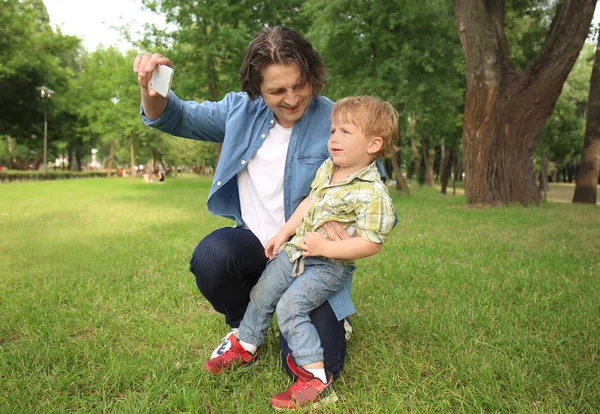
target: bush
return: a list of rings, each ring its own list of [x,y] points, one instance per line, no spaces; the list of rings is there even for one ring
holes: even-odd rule
[[[40,171],[3,170],[2,170],[0,173],[0,182],[30,181],[31,180],[35,181],[48,180],[71,179],[87,178],[106,177],[107,172],[103,171],[83,171],[53,170],[45,172],[40,170]],[[116,173],[113,169],[111,176]]]

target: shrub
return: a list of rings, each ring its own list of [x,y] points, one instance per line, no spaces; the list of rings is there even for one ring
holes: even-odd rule
[[[32,171],[10,170],[2,170],[0,173],[0,182],[4,183],[7,182],[17,182],[34,180],[32,181],[51,180],[88,178],[106,177],[106,171],[83,171],[53,170],[45,172],[43,171]],[[116,173],[113,169],[111,176]]]

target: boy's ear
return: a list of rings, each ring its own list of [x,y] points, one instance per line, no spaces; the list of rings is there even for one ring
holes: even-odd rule
[[[375,137],[371,139],[367,150],[369,154],[375,154],[380,151],[383,145],[383,139],[380,137]]]

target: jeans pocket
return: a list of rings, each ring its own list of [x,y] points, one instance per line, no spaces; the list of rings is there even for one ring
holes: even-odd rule
[[[347,280],[352,274],[351,266],[345,266],[331,263],[333,264],[321,265],[312,265],[318,268],[316,272],[318,276],[314,282],[309,285],[306,292],[307,298],[314,304],[318,306],[321,304],[331,296],[343,288]]]

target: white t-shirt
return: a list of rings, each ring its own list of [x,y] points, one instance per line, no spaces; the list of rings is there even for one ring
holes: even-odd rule
[[[276,123],[270,130],[264,142],[257,152],[248,162],[246,166],[237,175],[242,218],[247,228],[259,239],[264,246],[282,227],[285,223],[283,192],[284,173],[287,151],[291,135],[292,128],[285,128]]]

